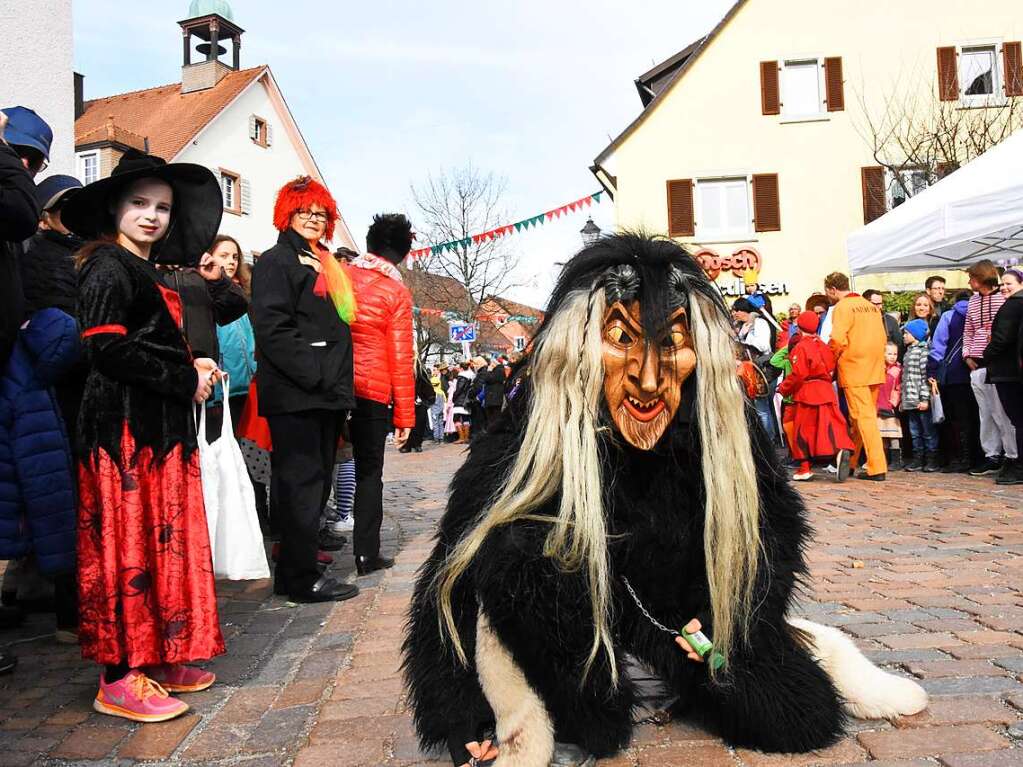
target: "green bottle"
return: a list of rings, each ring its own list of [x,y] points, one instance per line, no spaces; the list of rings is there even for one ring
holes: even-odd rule
[[[695,652],[706,661],[708,661],[711,667],[715,671],[719,670],[725,665],[725,659],[721,654],[713,650],[713,644],[709,638],[701,631],[697,631],[693,633],[686,632],[683,628],[680,634]]]

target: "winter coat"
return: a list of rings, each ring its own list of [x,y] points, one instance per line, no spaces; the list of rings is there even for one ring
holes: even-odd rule
[[[956,303],[952,309],[943,313],[933,331],[928,359],[927,376],[936,379],[940,386],[969,384],[970,380],[970,371],[966,364],[962,353],[964,328],[968,305],[967,299]]]
[[[884,349],[888,339],[879,309],[861,296],[850,293],[831,308],[832,323],[829,343],[836,356],[839,385],[844,388],[878,385],[884,383],[885,373]]]
[[[414,405],[415,389],[413,368],[414,354],[411,293],[403,283],[379,271],[353,264],[347,269],[355,290],[357,304],[356,317],[352,325],[355,368],[355,395],[360,398],[393,405],[393,423],[396,428],[411,428],[415,423]]]
[[[51,308],[37,312],[22,330],[0,381],[0,559],[12,559],[34,552],[44,574],[74,571],[77,533],[75,482],[76,473],[65,426],[50,387],[80,356],[77,324],[73,318],[60,310]]]
[[[163,272],[163,284],[180,294],[183,310],[182,329],[195,357],[205,357],[217,360],[221,357],[216,327],[232,323],[244,315],[248,307],[248,302],[241,288],[226,277],[215,280],[207,280],[195,269],[185,268]]]
[[[882,312],[882,316],[887,337],[887,341],[896,345],[898,352],[898,358],[902,359],[905,349],[905,344],[900,324],[897,319],[887,312]]]
[[[1023,291],[1019,291],[1009,297],[998,311],[992,324],[991,339],[984,353],[984,363],[987,369],[987,383],[1006,382],[1019,382],[1023,377],[1023,332]]]
[[[417,374],[415,381],[416,389],[415,387],[416,405],[427,408],[433,405],[437,397],[429,375],[426,371],[422,370]]]
[[[454,407],[459,414],[468,414],[468,409],[471,404],[470,400],[474,381],[476,374],[470,370],[462,370],[457,374],[455,388],[451,398]]]
[[[506,378],[506,368],[502,365],[497,365],[496,367],[483,373],[484,397],[484,407],[501,407],[504,401]]]
[[[915,411],[920,403],[927,403],[930,399],[930,386],[927,380],[927,359],[929,350],[926,342],[917,342],[907,347],[906,353],[903,360],[902,371],[901,410],[906,411]]]
[[[979,293],[974,293],[969,300],[964,328],[962,353],[964,358],[972,358],[978,361],[983,360],[985,350],[991,337],[991,329],[995,316],[1005,301],[1005,297],[996,289],[986,296]]]
[[[18,156],[8,144],[0,139],[0,366],[5,364],[14,346],[24,314],[24,299],[19,264],[22,248],[21,242],[31,237],[36,231],[40,216],[35,197],[35,185]]]
[[[247,314],[229,324],[217,327],[217,336],[220,349],[220,367],[229,374],[232,397],[245,395],[256,370],[255,343],[251,322]],[[221,397],[221,390],[218,386],[214,396],[218,401]]]
[[[886,379],[879,389],[876,404],[878,414],[884,417],[894,417],[895,413],[899,408],[901,397],[902,366],[898,362],[886,366]]]
[[[277,245],[262,253],[253,269],[250,317],[256,345],[259,374],[256,378],[259,414],[263,416],[320,409],[349,410],[354,408],[351,329],[339,317],[330,297],[316,295],[313,290],[319,274],[309,263],[317,258],[308,252],[308,244],[293,230],[280,233]],[[301,253],[306,262],[298,260]]]
[[[85,242],[75,235],[65,235],[55,231],[40,231],[30,240],[20,264],[22,274],[26,316],[40,309],[51,307],[59,309],[69,315],[74,316],[78,290],[77,286],[78,276],[74,263],[74,254]]]
[[[812,405],[837,404],[837,398],[833,384],[835,365],[834,355],[830,348],[817,337],[804,334],[790,353],[791,372],[778,387],[778,393],[785,397],[791,397],[794,402]]]

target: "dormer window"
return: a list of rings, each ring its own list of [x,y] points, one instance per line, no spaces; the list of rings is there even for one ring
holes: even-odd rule
[[[266,119],[252,114],[249,119],[249,135],[251,140],[256,144],[265,148],[271,146],[271,129]]]

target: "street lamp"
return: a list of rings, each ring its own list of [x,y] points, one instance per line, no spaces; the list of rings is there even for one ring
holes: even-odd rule
[[[594,222],[590,216],[580,233],[584,246],[587,247],[594,245],[600,238],[602,231]]]

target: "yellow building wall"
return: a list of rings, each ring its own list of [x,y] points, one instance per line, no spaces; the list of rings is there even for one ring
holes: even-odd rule
[[[743,245],[755,247],[764,259],[760,282],[786,283],[787,298],[773,298],[776,307],[821,291],[824,275],[836,270],[848,273],[845,243],[847,235],[864,224],[860,167],[874,165],[863,108],[876,115],[887,97],[909,98],[914,91],[924,104],[933,103],[927,93],[936,86],[936,48],[984,40],[1011,41],[1023,39],[1023,4],[1018,0],[885,0],[749,0],[631,134],[626,137],[603,164],[617,178],[616,211],[618,227],[664,233],[667,229],[666,180],[760,173],[778,173],[782,231],[758,233],[748,240],[698,243],[696,238],[679,238],[684,245],[705,244],[724,257]],[[786,122],[784,117],[762,115],[759,62],[805,57],[842,56],[845,108],[818,121]],[[922,284],[928,273],[860,277],[853,286],[907,289]],[[946,272],[950,287],[966,284],[961,274]],[[731,273],[718,277],[718,284],[735,282]]]

